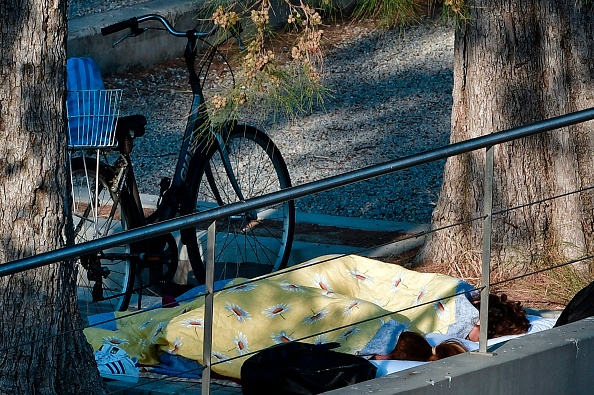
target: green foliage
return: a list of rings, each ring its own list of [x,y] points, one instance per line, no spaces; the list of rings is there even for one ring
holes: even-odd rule
[[[355,18],[366,18],[368,17],[378,19],[382,25],[391,27],[406,24],[408,21],[413,20],[417,17],[422,9],[417,1],[413,0],[361,0],[355,11]]]
[[[467,5],[465,0],[444,0],[444,5],[442,15],[444,18],[451,19],[455,20],[457,26],[466,22],[470,19],[470,13]]]
[[[248,2],[240,2],[225,0],[207,0],[201,15],[219,25],[229,33],[236,35],[242,30],[242,37],[245,42],[245,51],[237,51],[234,57],[237,61],[235,84],[206,99],[213,124],[240,118],[246,113],[263,119],[294,118],[311,111],[317,106],[322,106],[330,92],[323,84],[322,72],[323,58],[321,42],[324,31],[321,15],[339,11],[340,7],[331,0],[312,0],[296,2],[289,0],[276,0],[273,7],[269,0],[255,0]],[[380,21],[380,25],[392,27],[414,21],[425,8],[434,6],[436,0],[379,0],[361,0],[352,17],[357,18],[369,17]],[[467,12],[464,0],[444,0],[443,14],[448,17],[455,17],[460,20],[467,18]],[[276,30],[271,27],[271,16],[286,15],[286,21],[275,20]],[[278,47],[278,35],[287,41]],[[278,24],[283,26],[282,32],[277,34]]]
[[[309,113],[316,108],[322,107],[325,99],[332,93],[323,84],[309,76],[307,66],[287,64],[264,73],[260,73],[250,78],[249,86],[245,86],[245,78],[241,78],[233,87],[211,98],[208,103],[211,114],[211,119],[214,124],[219,124],[231,119],[245,118],[248,113],[250,118],[256,122],[273,121],[286,118],[293,118]]]
[[[279,69],[276,75],[279,82],[274,84],[269,84],[264,95],[260,95],[260,99],[257,102],[257,108],[247,108],[252,114],[256,109],[266,108],[272,116],[274,121],[287,115],[293,117],[309,113],[316,107],[322,107],[325,99],[330,95],[330,91],[326,88],[316,79],[311,77],[309,67],[305,65],[291,65]]]
[[[246,46],[242,52],[236,47],[233,56],[235,63],[234,84],[228,84],[225,90],[207,98],[207,106],[214,124],[239,118],[246,113],[261,118],[258,120],[283,117],[293,118],[312,111],[314,107],[322,105],[329,92],[322,84],[320,75],[322,55],[320,41],[323,33],[321,17],[317,9],[305,2],[295,3],[288,1],[277,3],[275,7],[284,7],[283,15],[287,15],[286,21],[279,21],[286,26],[282,34],[283,39],[293,38],[293,42],[284,42],[280,46],[277,33],[271,26],[271,16],[281,12],[273,8],[267,0],[258,0],[248,3],[231,2],[219,0],[211,0],[206,3],[207,13],[214,23],[231,33],[237,32],[240,23],[243,28],[242,39]]]
[[[425,11],[430,11],[440,6],[443,19],[454,19],[458,25],[471,17],[465,0],[445,0],[441,1],[435,0],[360,0],[354,15],[357,18],[365,18],[369,17],[379,20],[382,26],[392,27],[404,25],[408,23],[417,21],[419,16]]]

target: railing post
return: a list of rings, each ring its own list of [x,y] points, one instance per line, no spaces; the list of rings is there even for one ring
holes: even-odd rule
[[[210,389],[211,368],[212,342],[213,309],[214,295],[214,265],[216,241],[216,221],[213,221],[208,229],[207,235],[206,270],[205,284],[206,290],[205,300],[204,321],[203,357],[203,362],[204,368],[202,374],[202,395],[210,395]]]
[[[489,302],[489,296],[491,248],[492,220],[493,186],[494,156],[494,147],[491,145],[486,148],[484,179],[483,229],[482,252],[482,257],[481,278],[480,309],[479,313],[480,325],[479,353],[487,353],[487,338]]]

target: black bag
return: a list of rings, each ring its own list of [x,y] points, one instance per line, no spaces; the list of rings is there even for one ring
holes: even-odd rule
[[[377,368],[370,362],[364,358],[349,354],[332,351],[329,349],[338,347],[340,343],[332,343],[316,345],[298,342],[291,342],[274,346],[263,350],[248,358],[241,367],[241,376],[242,394],[247,395],[260,395],[264,393],[279,395],[306,395],[317,394],[375,378]]]
[[[590,317],[594,315],[594,281],[581,290],[575,295],[562,312],[555,324],[554,327],[556,327]]]

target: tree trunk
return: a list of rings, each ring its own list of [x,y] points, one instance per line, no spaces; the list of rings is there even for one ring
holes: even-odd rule
[[[593,18],[592,6],[572,1],[537,0],[466,0],[472,16],[469,22],[456,29],[451,142],[456,142],[580,110],[594,106],[593,60],[594,54]],[[589,122],[497,146],[495,150],[495,166],[493,211],[497,212],[578,190],[594,185],[594,165],[591,153],[594,149],[593,122]],[[492,262],[507,274],[520,272],[534,262],[559,262],[585,255],[592,248],[594,233],[594,196],[591,190],[503,212],[493,216]],[[482,213],[485,151],[479,151],[451,158],[446,163],[440,197],[432,218],[433,229],[480,217]],[[469,267],[476,274],[481,255],[482,221],[474,221],[434,233],[418,257],[418,262],[448,265],[452,274],[469,275]]]
[[[0,262],[7,262],[64,246],[72,237],[71,225],[67,226],[67,195],[65,112],[65,73],[67,25],[65,0],[2,0],[0,7],[0,170]],[[90,348],[81,330],[82,322],[75,300],[75,271],[72,262],[64,262],[2,278],[0,284],[3,294],[0,298],[0,375],[0,394],[92,394],[105,392]]]

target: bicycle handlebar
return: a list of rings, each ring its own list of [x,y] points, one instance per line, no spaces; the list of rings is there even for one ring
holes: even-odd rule
[[[208,37],[215,33],[219,26],[215,25],[210,31],[204,32],[199,32],[194,29],[186,31],[179,31],[173,28],[169,22],[162,16],[155,14],[149,14],[143,16],[130,18],[130,19],[107,26],[101,29],[102,36],[105,36],[130,28],[134,33],[139,34],[143,32],[143,30],[139,30],[139,24],[148,21],[157,21],[161,23],[170,34],[179,37],[188,37],[203,38]]]
[[[105,36],[124,30],[128,28],[133,28],[138,27],[138,22],[136,17],[131,18],[131,19],[123,21],[101,28],[101,35]]]

